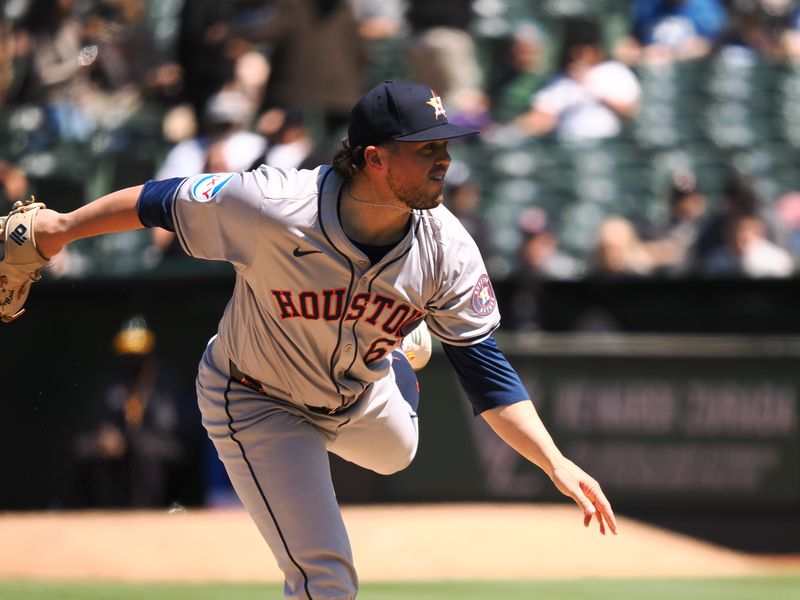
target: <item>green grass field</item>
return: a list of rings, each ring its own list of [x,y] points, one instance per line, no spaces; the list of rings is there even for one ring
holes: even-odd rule
[[[664,600],[797,600],[800,596],[800,576],[794,577],[760,577],[717,579],[622,579],[542,581],[425,583],[406,583],[364,584],[358,598],[366,600]],[[280,600],[282,596],[279,586],[259,584],[217,584],[211,585],[78,583],[0,582],[0,597],[4,600],[140,600],[144,598],[151,600]]]

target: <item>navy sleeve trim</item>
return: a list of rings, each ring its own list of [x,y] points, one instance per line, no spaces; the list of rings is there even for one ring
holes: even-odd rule
[[[175,228],[172,208],[178,189],[186,178],[173,178],[158,181],[150,180],[144,184],[137,203],[137,213],[142,224],[146,227],[161,227],[170,231],[174,232]]]
[[[194,257],[194,255],[189,248],[186,240],[183,233],[180,228],[176,226],[175,229],[176,237],[181,247],[188,256]],[[178,221],[177,217],[176,212],[177,203],[173,201],[171,205],[170,217],[172,218],[173,225]]]
[[[470,346],[454,346],[442,343],[446,355],[455,370],[461,385],[473,407],[473,413],[477,415],[489,409],[499,406],[513,404],[530,398],[518,375],[496,343],[492,335],[481,343]]]

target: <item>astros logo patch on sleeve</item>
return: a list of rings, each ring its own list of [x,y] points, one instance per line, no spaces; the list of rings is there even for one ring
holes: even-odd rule
[[[203,176],[195,182],[191,189],[191,199],[198,202],[207,202],[214,198],[235,174],[231,173],[218,173]]]
[[[474,309],[479,315],[484,316],[491,314],[496,307],[497,302],[489,276],[485,274],[480,277],[473,290],[472,299],[472,305]]]

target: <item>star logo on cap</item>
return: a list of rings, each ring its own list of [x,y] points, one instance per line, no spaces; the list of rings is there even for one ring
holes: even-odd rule
[[[432,97],[425,103],[435,109],[435,117],[437,121],[440,114],[445,117],[447,117],[442,101],[441,97],[436,94],[432,89],[431,91]]]

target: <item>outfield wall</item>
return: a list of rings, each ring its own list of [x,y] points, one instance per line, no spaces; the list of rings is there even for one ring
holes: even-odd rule
[[[800,508],[800,447],[797,363],[800,340],[792,338],[665,336],[583,336],[529,335],[503,336],[501,340],[536,403],[537,408],[564,452],[598,478],[618,506],[672,509],[709,508],[766,510]],[[412,494],[411,489],[419,481],[418,494],[435,488],[439,494],[457,499],[460,494],[503,499],[549,498],[553,492],[548,482],[496,439],[480,419],[472,419],[442,355],[435,356],[433,368],[423,373],[423,451],[448,457],[448,467],[398,485],[397,494]],[[457,428],[459,432],[461,453],[449,446]],[[440,438],[434,429],[448,431],[450,440]]]
[[[748,331],[723,336],[631,333],[579,335],[573,333],[501,334],[501,342],[530,390],[542,415],[564,451],[595,474],[620,509],[693,510],[796,511],[800,506],[800,440],[797,360],[800,355],[800,337],[775,335],[773,330],[797,283],[787,281],[784,286],[736,283],[736,294],[751,301],[724,308],[728,314],[739,311]],[[210,270],[201,276],[45,283],[35,288],[26,317],[0,330],[3,350],[1,395],[6,427],[0,446],[5,461],[0,510],[23,510],[71,506],[74,497],[73,449],[76,433],[87,428],[100,381],[113,364],[110,341],[120,324],[133,313],[143,313],[159,336],[158,351],[186,387],[185,421],[194,429],[185,467],[174,483],[174,500],[187,504],[203,503],[207,487],[204,439],[191,397],[196,364],[228,298],[231,282],[227,271]],[[547,479],[497,440],[480,419],[475,419],[442,353],[438,352],[422,375],[421,444],[416,462],[406,471],[391,478],[379,477],[334,460],[333,467],[341,500],[359,502],[462,500],[546,501],[558,497]],[[659,303],[635,305],[639,324],[650,308],[654,316],[688,302],[684,297],[669,298],[659,282]],[[596,282],[585,288],[573,287],[565,309],[574,310],[582,293],[586,298],[583,310],[591,310],[589,299],[599,294]],[[611,296],[635,294],[636,289],[615,284],[604,291],[603,301],[612,307]],[[768,335],[752,334],[761,310]],[[711,313],[716,290],[708,293],[702,310]],[[637,282],[640,300],[656,292]],[[729,298],[733,283],[722,283]],[[551,293],[564,295],[563,285]]]

